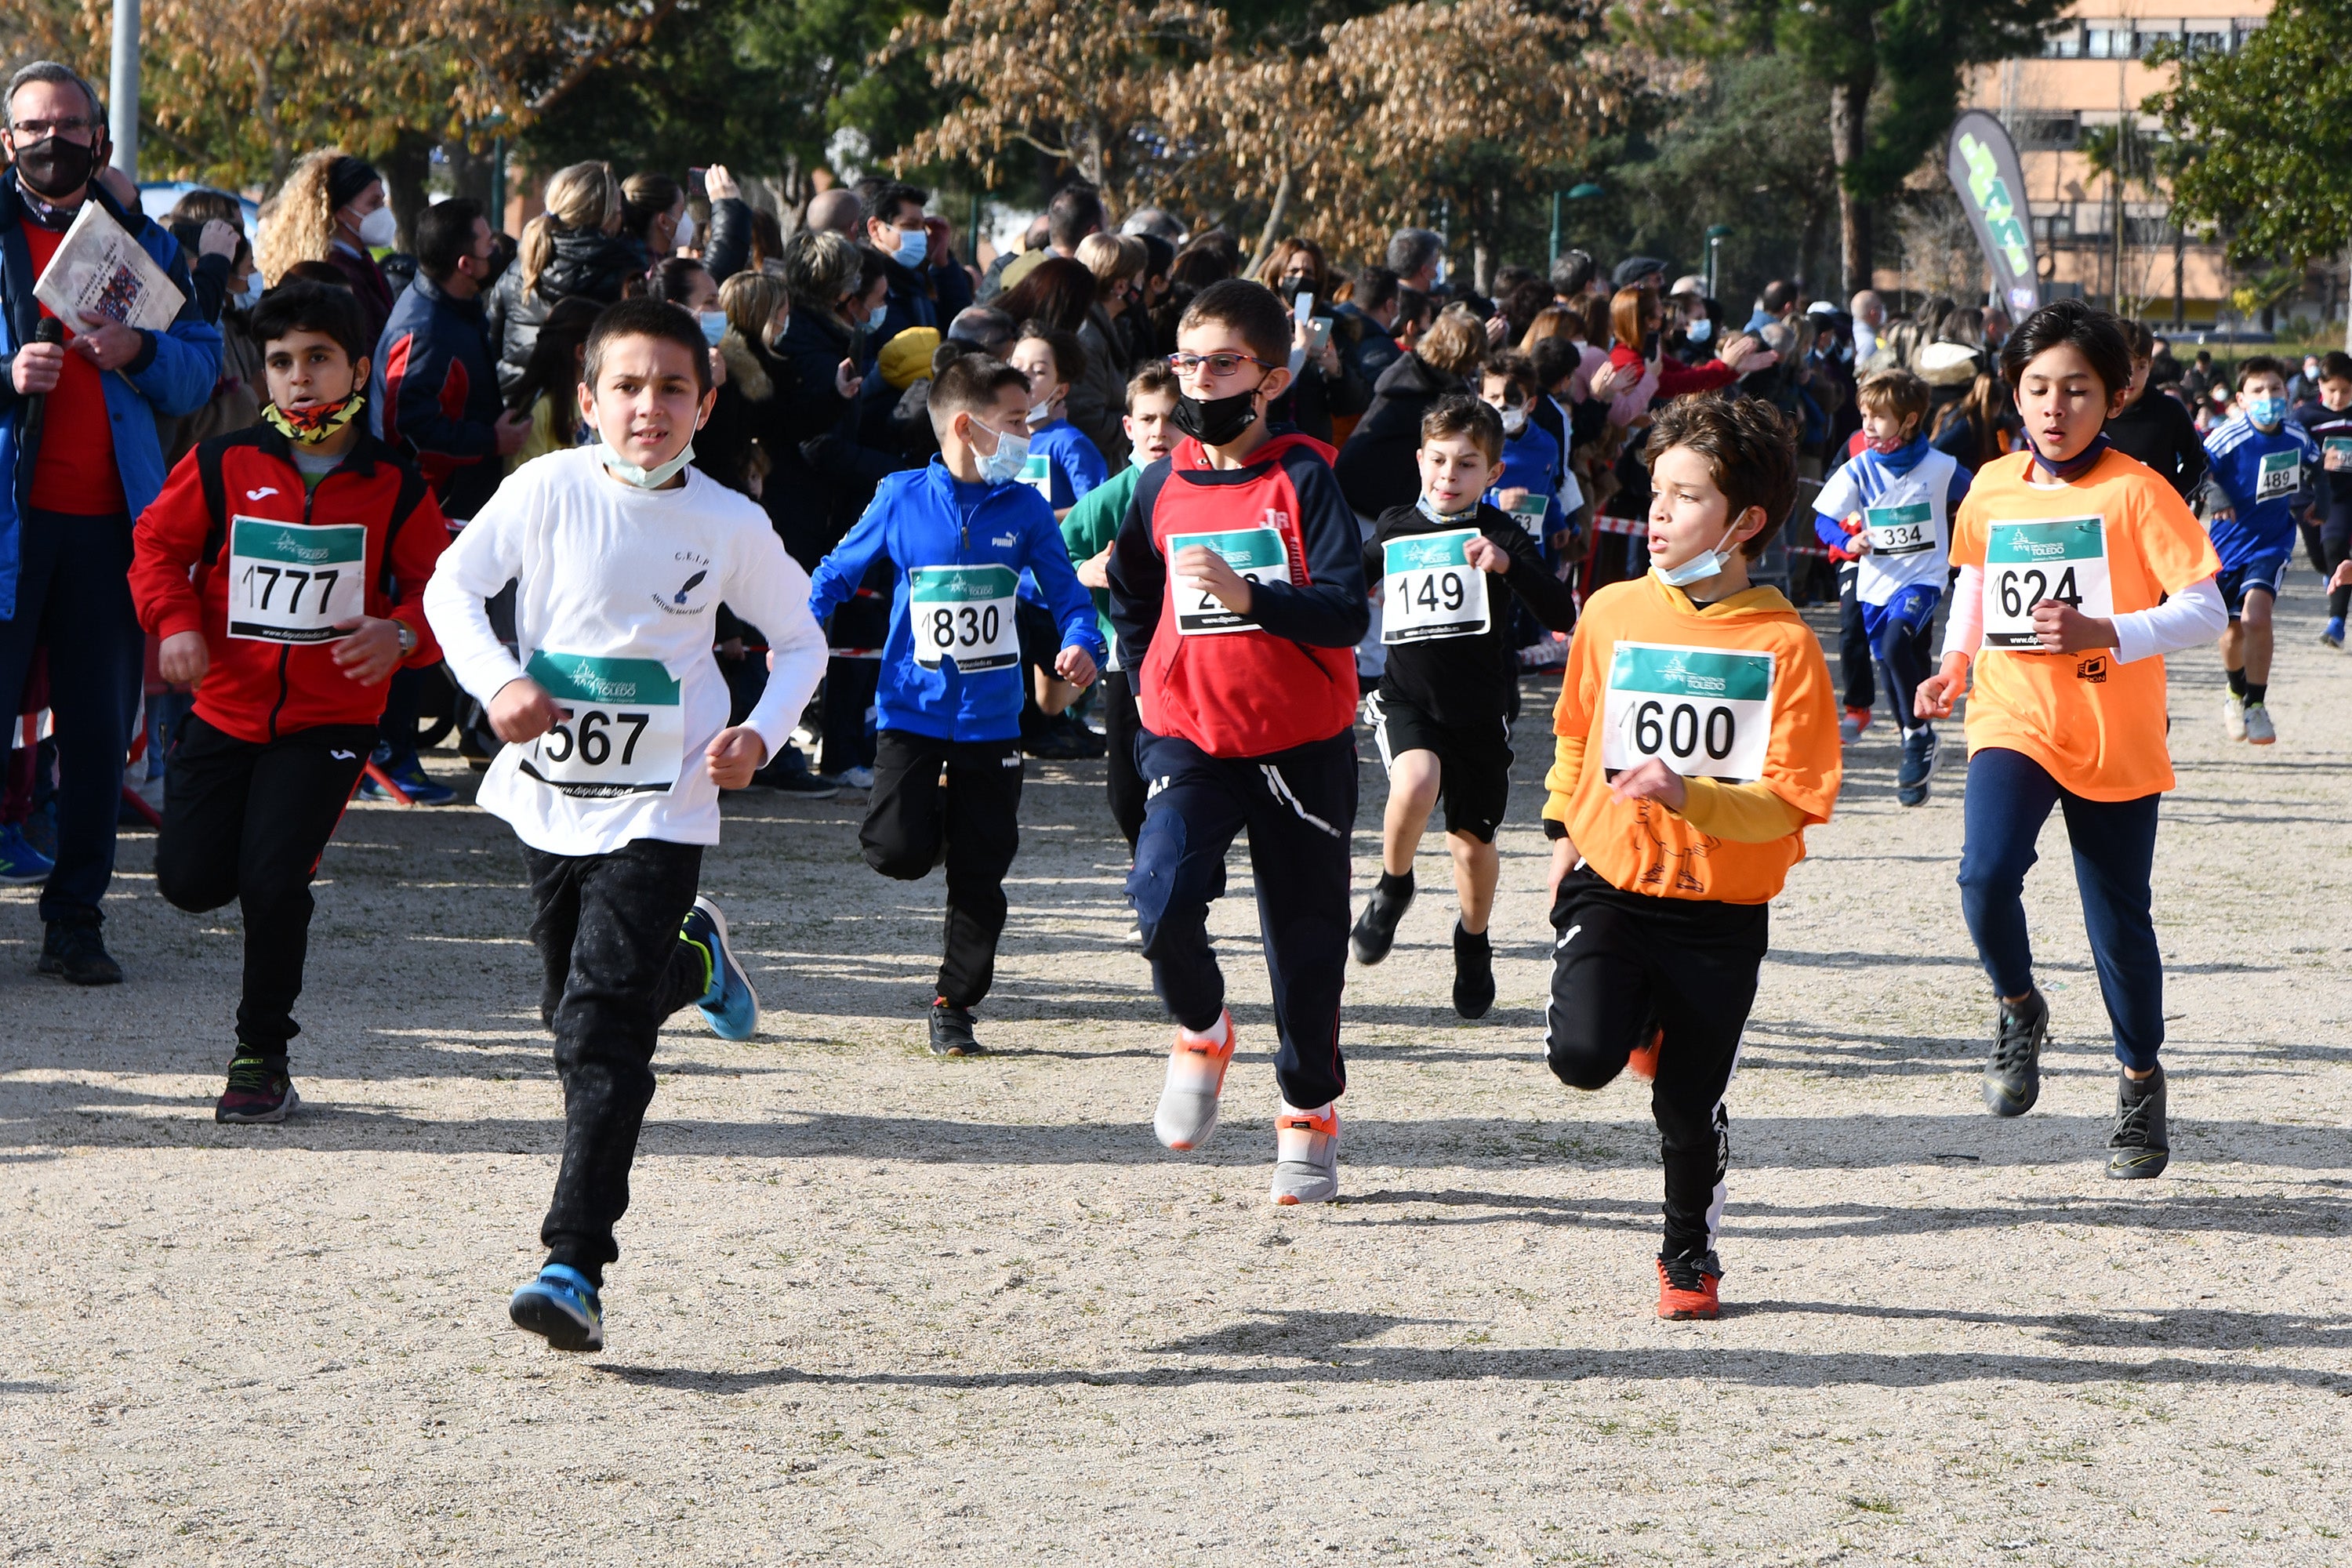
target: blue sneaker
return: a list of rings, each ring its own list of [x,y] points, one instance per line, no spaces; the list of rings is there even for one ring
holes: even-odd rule
[[[2346,617],[2331,616],[2326,622],[2319,639],[2328,646],[2339,648],[2343,647],[2346,633]]]
[[[371,760],[397,784],[411,804],[429,806],[446,805],[457,800],[457,791],[431,780],[413,753],[402,765],[393,765],[389,746],[379,744]],[[371,801],[392,801],[396,798],[372,776],[363,776],[359,789],[360,798]]]
[[[696,1004],[713,1031],[722,1038],[738,1041],[752,1038],[757,1029],[761,1006],[755,990],[731,952],[724,915],[710,900],[698,896],[681,928],[680,940],[702,956],[709,985]]]
[[[509,1318],[520,1328],[544,1336],[551,1348],[577,1353],[604,1348],[600,1296],[595,1287],[579,1271],[568,1266],[551,1264],[544,1266],[536,1279],[517,1290],[509,1301]]]
[[[0,883],[23,886],[45,882],[54,868],[54,861],[36,848],[27,839],[20,824],[0,825]]]

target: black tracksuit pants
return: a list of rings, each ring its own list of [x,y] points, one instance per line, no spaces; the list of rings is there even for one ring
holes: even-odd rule
[[[1107,752],[1108,794],[1112,815],[1133,856],[1146,812],[1146,788],[1136,762],[1137,740],[1141,729],[1139,710],[1128,671],[1118,669],[1104,672],[1102,686]]]
[[[1842,703],[1845,707],[1867,710],[1872,707],[1874,696],[1873,653],[1858,594],[1859,566],[1855,562],[1841,563],[1838,574],[1840,592],[1840,664],[1843,691]]]
[[[239,901],[245,925],[243,984],[236,1019],[236,1040],[254,1054],[283,1060],[289,1039],[300,1032],[290,1012],[302,989],[309,927],[314,906],[310,882],[378,738],[374,724],[326,725],[298,731],[262,743],[237,740],[192,713],[184,719],[166,761],[165,807],[154,860],[159,892],[178,909],[200,912]]]
[[[619,1257],[612,1231],[629,1204],[628,1174],[656,1080],[649,1066],[662,1021],[705,993],[709,983],[703,956],[679,939],[698,889],[702,847],[641,838],[606,854],[570,857],[525,848],[536,915],[530,932],[544,965],[541,1016],[555,1035],[555,1061],[564,1089],[566,1132],[561,1168],[541,1234],[551,1262],[574,1267],[601,1287],[604,1265]]]
[[[1286,1101],[1302,1110],[1318,1109],[1345,1092],[1345,1069],[1338,1034],[1350,920],[1350,838],[1358,805],[1357,755],[1352,727],[1328,739],[1275,753],[1241,759],[1214,758],[1188,741],[1140,730],[1137,763],[1151,792],[1128,886],[1158,994],[1180,1025],[1197,1033],[1214,1026],[1225,1000],[1224,982],[1205,928],[1208,906],[1224,891],[1226,854],[1235,836],[1246,828],[1277,1029],[1276,1078]]]
[[[937,995],[953,1005],[971,1008],[986,996],[992,983],[995,953],[1009,910],[1003,883],[1018,848],[1018,811],[1024,773],[1017,740],[959,742],[897,729],[879,733],[868,812],[859,833],[865,858],[875,870],[898,880],[920,880],[945,859],[947,896],[942,962],[938,974]]]
[[[1612,1081],[1654,1028],[1664,1031],[1652,1099],[1664,1167],[1664,1247],[1666,1255],[1713,1251],[1721,1217],[1728,1156],[1728,1119],[1723,1104],[1769,941],[1769,906],[1667,899],[1619,890],[1586,866],[1565,877],[1550,917],[1558,936],[1546,1042],[1549,1067],[1570,1087],[1594,1090]]]

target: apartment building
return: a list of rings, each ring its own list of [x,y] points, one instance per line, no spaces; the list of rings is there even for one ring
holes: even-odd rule
[[[2160,128],[2138,106],[2169,83],[2170,68],[2152,68],[2143,58],[2158,40],[2180,41],[2193,50],[2233,51],[2265,23],[2271,0],[2205,0],[2221,10],[2200,16],[2162,9],[2163,0],[2080,0],[2038,56],[1976,68],[1965,86],[1963,102],[2000,116],[2017,142],[2048,297],[2086,296],[2105,304],[2120,291],[2125,305],[2149,321],[2180,320],[2204,326],[2227,310],[2232,280],[2221,246],[2191,241],[2173,228],[2160,191],[2133,176],[2121,181],[2094,167],[2084,148],[2123,124],[2153,139]]]

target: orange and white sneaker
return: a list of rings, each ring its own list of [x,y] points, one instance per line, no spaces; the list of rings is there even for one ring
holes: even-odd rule
[[[1271,1201],[1279,1205],[1328,1203],[1338,1196],[1338,1152],[1339,1126],[1335,1102],[1312,1111],[1300,1110],[1284,1101],[1276,1120],[1277,1159],[1272,1184]]]
[[[1659,1318],[1671,1321],[1715,1320],[1719,1317],[1718,1285],[1722,1268],[1715,1251],[1686,1253],[1670,1257],[1662,1253],[1656,1259],[1660,1279]]]
[[[1154,1121],[1155,1133],[1163,1145],[1174,1151],[1190,1152],[1204,1146],[1217,1128],[1222,1085],[1234,1050],[1234,1030],[1229,1012],[1222,1012],[1213,1031],[1201,1036],[1180,1026],[1169,1059]]]
[[[1654,1082],[1657,1075],[1659,1056],[1663,1041],[1663,1029],[1654,1029],[1645,1044],[1636,1047],[1629,1055],[1626,1068],[1642,1080]]]

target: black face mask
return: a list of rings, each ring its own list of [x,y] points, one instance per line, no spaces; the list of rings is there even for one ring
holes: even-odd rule
[[[14,161],[21,182],[36,195],[54,201],[76,195],[87,185],[97,163],[97,150],[60,134],[53,134],[17,148]]]
[[[1255,404],[1257,387],[1228,396],[1206,401],[1181,393],[1171,419],[1179,430],[1208,447],[1222,447],[1234,441],[1254,424],[1258,416]]]

